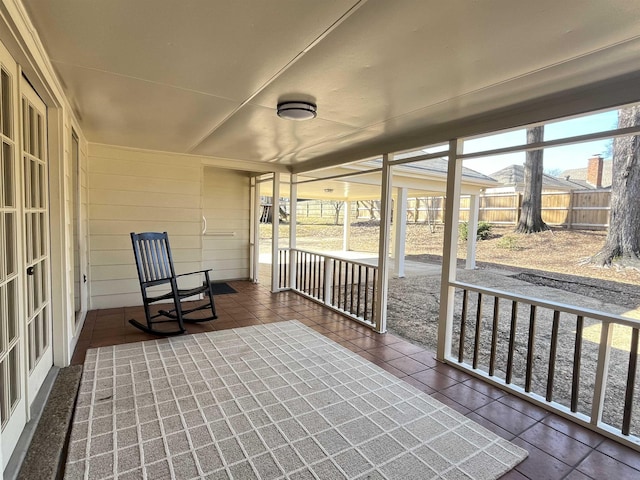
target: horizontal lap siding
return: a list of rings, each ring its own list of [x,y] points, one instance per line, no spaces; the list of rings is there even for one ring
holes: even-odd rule
[[[163,154],[154,155],[148,152],[140,152],[99,145],[91,145],[88,168],[89,197],[88,208],[90,238],[91,292],[91,308],[96,309],[135,305],[142,303],[129,232],[156,231],[168,231],[177,274],[201,269],[202,262],[201,175],[202,169],[199,159]]]
[[[213,268],[212,276],[214,280],[244,279],[249,278],[249,253],[250,189],[249,178],[246,173],[209,167],[205,167],[203,179],[203,214],[207,220],[207,233],[203,238],[203,268]]]

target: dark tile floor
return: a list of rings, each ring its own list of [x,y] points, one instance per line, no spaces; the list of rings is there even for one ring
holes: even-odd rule
[[[239,293],[216,296],[218,319],[209,323],[187,325],[188,333],[195,333],[296,319],[434,397],[489,429],[529,451],[529,458],[502,478],[509,479],[631,479],[640,478],[640,453],[615,442],[446,365],[436,362],[433,353],[391,334],[381,335],[292,292],[273,294],[265,286],[244,282],[229,282]],[[129,324],[127,319],[134,318],[145,321],[141,307],[93,311],[89,312],[72,360],[73,364],[83,364],[87,348],[147,340],[158,338],[142,332]]]

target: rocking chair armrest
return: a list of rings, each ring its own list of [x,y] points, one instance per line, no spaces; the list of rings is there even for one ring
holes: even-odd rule
[[[213,270],[211,269],[204,269],[206,270],[202,270],[191,272],[180,274],[175,275],[175,277],[176,279],[180,277],[191,275],[200,274],[205,274],[205,275],[208,279],[208,273]]]

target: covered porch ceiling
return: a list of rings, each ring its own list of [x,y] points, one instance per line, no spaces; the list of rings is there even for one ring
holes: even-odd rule
[[[581,0],[517,2],[510,0],[468,1],[405,0],[263,1],[189,0],[113,0],[101,2],[81,0],[30,0],[25,4],[89,142],[246,161],[269,162],[299,172],[362,159],[464,135],[469,135],[640,100],[638,92],[640,39],[638,28],[640,5],[636,0],[585,1]],[[276,117],[276,104],[287,99],[317,102],[318,118],[305,122],[287,121]]]

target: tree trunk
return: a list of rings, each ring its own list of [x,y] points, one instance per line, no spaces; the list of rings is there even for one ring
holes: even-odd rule
[[[369,201],[364,203],[367,205],[369,211],[370,219],[372,220],[376,220],[375,205],[374,201]]]
[[[519,233],[533,233],[548,230],[548,227],[541,217],[542,188],[543,170],[543,150],[526,151],[526,158],[524,166],[524,188],[521,215],[516,230]],[[544,130],[544,126],[538,126],[527,130],[527,143],[537,143],[543,141]]]
[[[344,203],[343,201],[332,201],[335,210],[334,225],[338,225],[339,221],[340,211]]]
[[[607,266],[614,264],[626,267],[640,268],[640,162],[639,158],[640,146],[640,136],[626,136],[614,139],[613,152],[613,171],[610,210],[609,228],[605,244],[601,250],[590,259],[592,263]],[[634,106],[619,110],[618,116],[618,128],[630,127],[640,124],[640,106]]]

